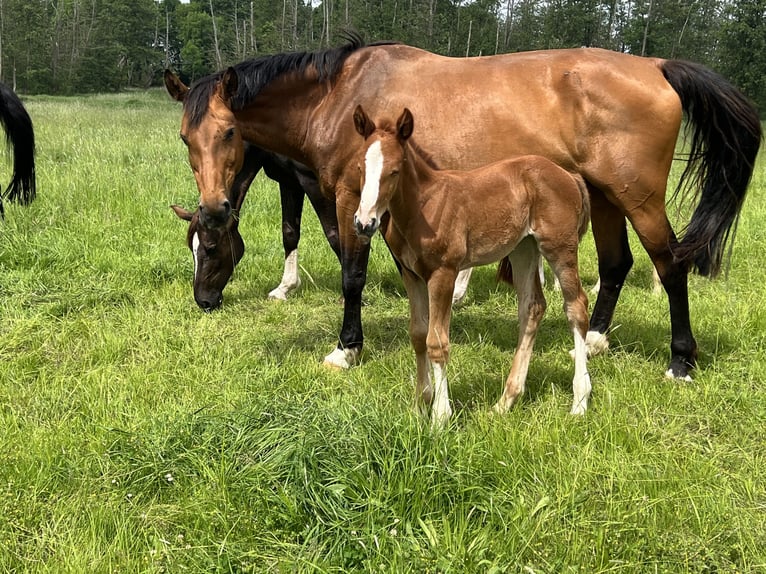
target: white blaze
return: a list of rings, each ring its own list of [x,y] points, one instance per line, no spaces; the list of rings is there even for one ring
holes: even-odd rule
[[[198,270],[198,251],[200,243],[198,233],[195,232],[192,239],[192,247],[194,267],[194,274],[193,276],[195,283]]]
[[[378,219],[376,208],[379,192],[380,180],[383,168],[383,156],[380,141],[375,141],[367,150],[365,157],[365,183],[361,193],[361,198],[359,207],[357,211],[357,218],[360,223],[365,226],[371,223],[372,218]]]

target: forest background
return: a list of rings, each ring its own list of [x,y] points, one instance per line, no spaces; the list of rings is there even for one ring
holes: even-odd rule
[[[342,30],[355,29],[368,41],[396,40],[446,55],[461,57],[531,50],[591,46],[642,55],[693,60],[708,65],[730,79],[766,111],[766,0],[281,0],[103,0],[0,0],[0,80],[20,93],[70,94],[119,91],[128,88],[144,88],[161,83],[162,70],[169,66],[188,81],[250,57],[277,52],[312,50],[340,43]]]

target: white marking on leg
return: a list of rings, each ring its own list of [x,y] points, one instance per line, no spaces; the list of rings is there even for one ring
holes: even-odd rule
[[[361,194],[360,204],[356,214],[357,219],[361,225],[366,226],[370,224],[373,218],[378,219],[376,210],[379,193],[380,180],[382,172],[384,160],[380,141],[375,141],[367,150],[365,156],[365,182]]]
[[[652,291],[654,295],[658,295],[662,293],[663,289],[663,285],[662,284],[661,279],[657,270],[656,267],[653,267],[653,284]]]
[[[689,374],[688,376],[688,374],[683,377],[679,377],[675,376],[672,370],[673,369],[668,369],[665,374],[666,378],[676,380],[688,382],[693,382],[693,380]]]
[[[607,335],[596,331],[588,331],[585,341],[588,359],[590,358],[606,352],[609,347],[609,343]],[[575,358],[575,349],[570,350],[570,357]]]
[[[347,369],[358,364],[361,352],[361,348],[344,348],[344,349],[336,347],[334,351],[327,355],[324,359],[323,363],[324,365],[334,369]]]
[[[595,331],[588,331],[586,337],[585,342],[587,351],[587,355],[589,358],[606,352],[609,347],[609,342],[606,334]]]
[[[600,278],[600,276],[595,285],[591,288],[590,293],[594,295],[598,294],[600,290],[600,285],[601,283]]]
[[[193,275],[193,279],[196,283],[197,274],[198,270],[198,251],[200,243],[199,237],[197,232],[195,232],[192,238],[192,247],[194,270]]]
[[[587,402],[591,392],[592,387],[590,377],[587,368],[587,352],[586,343],[577,329],[574,329],[574,348],[575,370],[573,381],[573,402],[571,412],[574,415],[581,415],[585,413],[587,409]]]
[[[294,248],[285,259],[282,279],[280,284],[268,294],[268,298],[274,300],[286,300],[289,293],[297,289],[301,284],[299,273],[298,260],[298,250]]]
[[[472,267],[459,272],[455,282],[452,300],[453,305],[456,305],[462,302],[466,294],[472,271]]]
[[[443,428],[447,423],[452,414],[452,410],[450,405],[448,383],[444,367],[437,363],[431,362],[433,374],[432,378],[434,389],[434,397],[432,405],[431,418],[432,428],[437,430]]]

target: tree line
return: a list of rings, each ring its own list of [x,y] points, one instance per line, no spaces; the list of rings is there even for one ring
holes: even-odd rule
[[[446,55],[461,57],[540,49],[592,46],[641,55],[693,60],[708,65],[730,78],[766,111],[766,0],[189,0],[188,4],[177,0],[0,0],[0,80],[23,93],[75,94],[157,85],[165,67],[172,68],[188,81],[250,57],[277,52],[312,50],[341,43],[343,30],[359,31],[367,41],[396,40]]]

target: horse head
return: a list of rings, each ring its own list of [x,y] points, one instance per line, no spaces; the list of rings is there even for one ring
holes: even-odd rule
[[[354,124],[357,131],[365,140],[363,148],[363,161],[360,156],[358,167],[360,172],[361,197],[359,206],[354,216],[354,225],[358,235],[372,237],[380,225],[381,218],[388,210],[392,198],[398,187],[399,176],[405,157],[404,147],[414,128],[412,113],[405,108],[396,123],[395,127],[385,124],[377,127],[359,104],[353,114]]]
[[[234,205],[229,196],[236,178],[244,163],[245,148],[241,132],[231,107],[231,99],[237,91],[238,77],[231,67],[221,75],[205,78],[189,88],[169,70],[165,70],[165,84],[169,94],[177,101],[183,102],[183,114],[180,136],[188,150],[189,161],[200,193],[199,208],[199,221],[205,228],[227,227]]]
[[[187,244],[193,255],[194,269],[193,288],[195,301],[203,311],[211,311],[219,307],[223,300],[222,291],[231,277],[236,266],[244,254],[245,246],[238,229],[239,220],[236,214],[222,227],[206,227],[200,223],[200,209],[191,212],[177,205],[170,206],[179,218],[189,222],[187,237]]]

